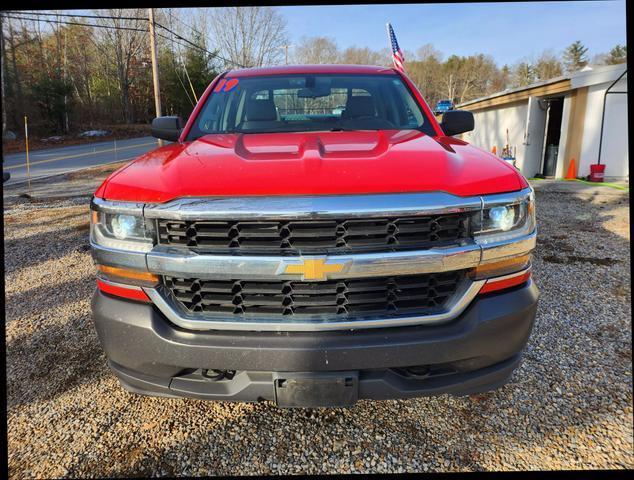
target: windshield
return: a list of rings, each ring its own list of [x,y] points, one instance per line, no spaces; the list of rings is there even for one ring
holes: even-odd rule
[[[353,130],[415,129],[434,136],[433,128],[410,91],[398,75],[359,75],[311,74],[307,75],[287,75],[263,76],[223,79],[216,86],[196,119],[188,136],[192,140],[211,133],[263,133]]]

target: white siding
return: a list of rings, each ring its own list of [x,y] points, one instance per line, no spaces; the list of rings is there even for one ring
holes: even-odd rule
[[[601,162],[606,165],[605,176],[615,178],[626,178],[629,174],[628,161],[627,94],[607,94]],[[585,116],[585,120],[578,175],[585,176],[590,174],[590,165],[598,162],[599,148],[604,94],[611,82],[589,87]],[[613,87],[612,91],[627,91],[626,76],[620,82]]]
[[[509,134],[509,145],[517,147],[518,166],[521,170],[521,161],[523,145],[522,144],[526,127],[527,115],[527,101],[520,102],[510,106],[496,107],[490,109],[474,112],[475,127],[473,131],[463,134],[462,139],[474,145],[489,151],[496,145],[498,155],[500,155],[503,147],[506,143],[506,131],[508,128]]]

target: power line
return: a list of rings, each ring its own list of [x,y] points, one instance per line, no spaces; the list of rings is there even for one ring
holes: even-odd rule
[[[222,60],[226,63],[234,65],[238,67],[245,68],[245,66],[225,58],[220,55],[216,53],[211,52],[200,46],[186,39],[163,26],[157,23],[156,22],[156,26],[163,29],[172,34],[177,38],[187,43],[191,47],[195,48],[206,53],[212,57]],[[165,39],[173,41],[171,38],[158,32],[157,31],[157,35]],[[183,43],[175,42],[182,46],[188,46],[181,44]]]
[[[128,27],[117,26],[113,26],[94,24],[90,24],[57,20],[53,20],[24,17],[17,17],[9,15],[3,14],[2,17],[20,20],[28,20],[38,22],[57,23],[55,24],[74,25],[98,28],[110,28],[114,29],[134,31],[147,32],[149,29],[143,29]]]
[[[172,18],[178,22],[182,25],[190,29],[196,34],[197,34],[202,37],[206,36],[198,30],[196,29],[192,26],[186,23],[180,19],[176,16],[174,16],[171,12],[172,9],[170,7],[170,14],[169,12],[170,18]]]
[[[182,80],[177,68],[175,56],[175,49],[174,47],[175,43],[172,36],[172,61],[175,73],[184,90],[186,95],[188,99],[194,108],[195,105],[190,96]],[[171,8],[170,10],[170,28],[172,25],[173,16],[171,14]],[[183,63],[182,58],[181,59],[181,63]],[[179,53],[180,56],[180,50]]]
[[[17,17],[4,14],[5,17],[15,19],[71,25],[76,25],[101,28],[113,28],[122,30],[139,31],[147,32],[149,29],[141,29],[130,27],[114,26],[110,26],[95,24],[89,24],[69,21],[41,19],[25,17]],[[156,26],[170,33],[181,41],[185,42],[190,46],[198,49],[206,53],[227,63],[243,68],[247,68],[246,66],[225,58],[218,54],[211,52],[174,32],[170,29],[160,24],[155,22]],[[122,17],[91,15],[83,15],[79,14],[75,15],[67,14],[47,14],[36,12],[28,12],[32,15],[49,16],[76,17],[102,19],[131,20],[140,20],[145,21],[146,19],[139,17]],[[169,40],[166,36],[156,32],[157,35]],[[188,26],[194,31],[200,34],[193,27]],[[21,14],[23,12],[14,12]],[[14,13],[12,10],[10,13]]]
[[[139,17],[119,17],[103,15],[72,14],[58,13],[48,13],[10,10],[6,13],[25,15],[45,16],[81,18],[106,19],[129,20],[143,21],[147,21],[147,18]]]

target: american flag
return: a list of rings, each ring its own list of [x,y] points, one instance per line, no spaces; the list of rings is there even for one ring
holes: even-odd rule
[[[399,72],[404,72],[404,64],[405,60],[402,52],[399,46],[391,24],[387,23],[388,34],[391,44],[392,54],[392,58],[394,66]]]

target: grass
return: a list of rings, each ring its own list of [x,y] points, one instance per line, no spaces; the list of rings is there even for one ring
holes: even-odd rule
[[[607,182],[591,182],[586,180],[580,179],[575,179],[575,181],[586,184],[596,186],[604,186],[621,190],[625,191],[629,191],[629,186]]]
[[[554,180],[563,181],[575,181],[586,184],[594,186],[604,186],[621,190],[625,191],[629,191],[629,186],[614,183],[606,182],[593,182],[583,179],[579,178],[575,179],[568,179],[558,178]],[[536,181],[545,180],[542,178],[533,177],[526,180],[532,181]]]

